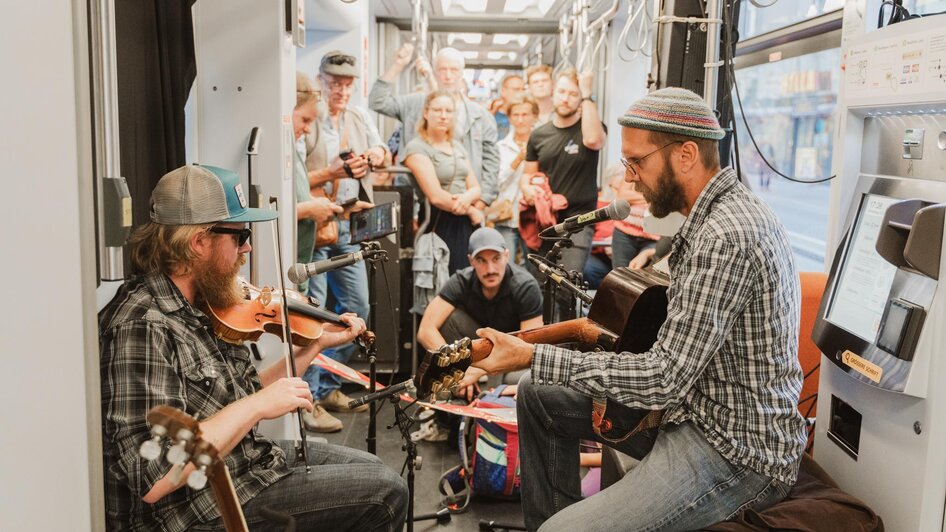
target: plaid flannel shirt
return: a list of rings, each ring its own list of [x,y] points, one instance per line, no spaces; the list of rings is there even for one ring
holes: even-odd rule
[[[768,207],[740,183],[734,170],[727,168],[712,178],[701,193],[688,218],[673,239],[670,260],[671,282],[668,292],[668,316],[653,347],[645,353],[585,353],[537,344],[532,362],[533,378],[537,384],[561,385],[598,399],[608,398],[633,408],[665,410],[663,423],[694,422],[710,442],[729,462],[790,484],[795,481],[806,436],[803,420],[796,407],[803,378],[797,357],[800,305],[799,280],[785,231]]]
[[[190,305],[166,276],[158,274],[131,279],[122,286],[114,298],[99,314],[106,510],[109,529],[179,531],[216,518],[220,515],[210,487],[195,491],[185,485],[151,506],[141,499],[171,467],[163,458],[150,462],[139,457],[138,450],[142,442],[150,438],[149,427],[144,415],[154,406],[165,405],[181,409],[197,419],[206,419],[227,405],[260,389],[260,381],[247,349],[217,340],[208,317]],[[225,458],[240,503],[244,504],[266,487],[289,474],[284,455],[278,445],[251,430]]]

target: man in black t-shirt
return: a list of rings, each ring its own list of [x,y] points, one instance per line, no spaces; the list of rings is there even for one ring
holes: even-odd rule
[[[526,270],[509,262],[509,254],[503,236],[495,229],[486,227],[475,230],[469,241],[469,258],[471,266],[457,271],[447,282],[425,311],[416,336],[423,347],[433,350],[463,337],[476,338],[476,330],[483,327],[489,327],[506,332],[542,326],[542,296],[537,282]]]
[[[564,195],[568,199],[569,207],[557,213],[559,221],[570,216],[595,210],[597,198],[597,169],[600,149],[604,146],[606,139],[606,130],[600,119],[595,103],[592,98],[593,72],[585,71],[579,76],[573,68],[558,74],[553,93],[554,114],[552,120],[538,127],[532,132],[527,145],[523,174],[520,184],[524,199],[531,204],[541,189],[532,184],[532,178],[539,171],[548,176],[550,187],[553,193]],[[573,247],[563,251],[561,263],[569,270],[581,271],[589,252],[593,231],[591,226],[572,236]]]

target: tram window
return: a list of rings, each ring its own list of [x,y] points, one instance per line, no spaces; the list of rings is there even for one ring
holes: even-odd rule
[[[912,14],[927,14],[940,13],[946,10],[946,0],[905,0],[902,5]]]
[[[807,180],[830,176],[839,78],[840,49],[835,48],[783,60],[737,69],[736,75],[749,127],[764,157],[783,174]],[[744,181],[771,206],[788,232],[799,271],[822,271],[824,267],[828,222],[830,182],[812,184],[791,182],[774,174],[763,161],[746,132],[741,116],[737,116],[739,153]]]
[[[765,33],[783,28],[799,22],[825,14],[843,7],[844,0],[810,0],[808,1],[779,1],[770,7],[760,8],[749,2],[742,3],[740,16],[741,20],[740,29],[741,39],[745,40]]]

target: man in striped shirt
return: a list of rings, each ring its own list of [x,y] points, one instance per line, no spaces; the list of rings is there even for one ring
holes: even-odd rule
[[[711,109],[694,92],[672,88],[656,91],[635,103],[622,118],[622,149],[627,181],[634,182],[658,218],[676,210],[688,217],[671,244],[667,318],[652,349],[642,353],[577,352],[546,345],[532,345],[487,328],[479,332],[495,344],[491,356],[476,364],[492,374],[531,366],[531,381],[521,381],[518,398],[523,504],[527,528],[536,530],[695,530],[723,520],[746,508],[760,510],[784,498],[795,482],[806,436],[803,422],[796,405],[803,378],[797,358],[799,295],[798,277],[785,231],[769,208],[741,184],[733,169],[720,169],[717,143],[724,135]],[[642,460],[613,487],[582,501],[578,473],[578,439],[596,439]],[[661,426],[625,438],[636,419],[634,413],[663,410]],[[592,402],[607,402],[607,419],[598,438],[592,429]]]

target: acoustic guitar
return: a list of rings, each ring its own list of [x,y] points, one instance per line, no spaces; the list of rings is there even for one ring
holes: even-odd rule
[[[248,532],[248,527],[231,480],[224,458],[212,444],[202,439],[198,421],[181,410],[167,406],[156,406],[149,411],[146,418],[151,425],[152,439],[143,443],[139,451],[142,458],[150,461],[158,458],[161,453],[163,439],[170,439],[173,443],[166,453],[166,459],[173,464],[179,474],[188,463],[192,463],[197,469],[188,474],[187,485],[196,490],[202,489],[209,481],[220,511],[225,530],[229,532]]]
[[[643,352],[653,346],[659,330],[666,318],[669,276],[650,270],[631,270],[627,268],[616,268],[605,277],[592,302],[588,316],[510,334],[530,343],[560,344],[565,343],[577,343],[580,349],[591,351],[595,350]],[[418,398],[446,398],[454,390],[469,366],[489,356],[493,345],[489,340],[464,338],[437,349],[426,352],[414,378]]]

